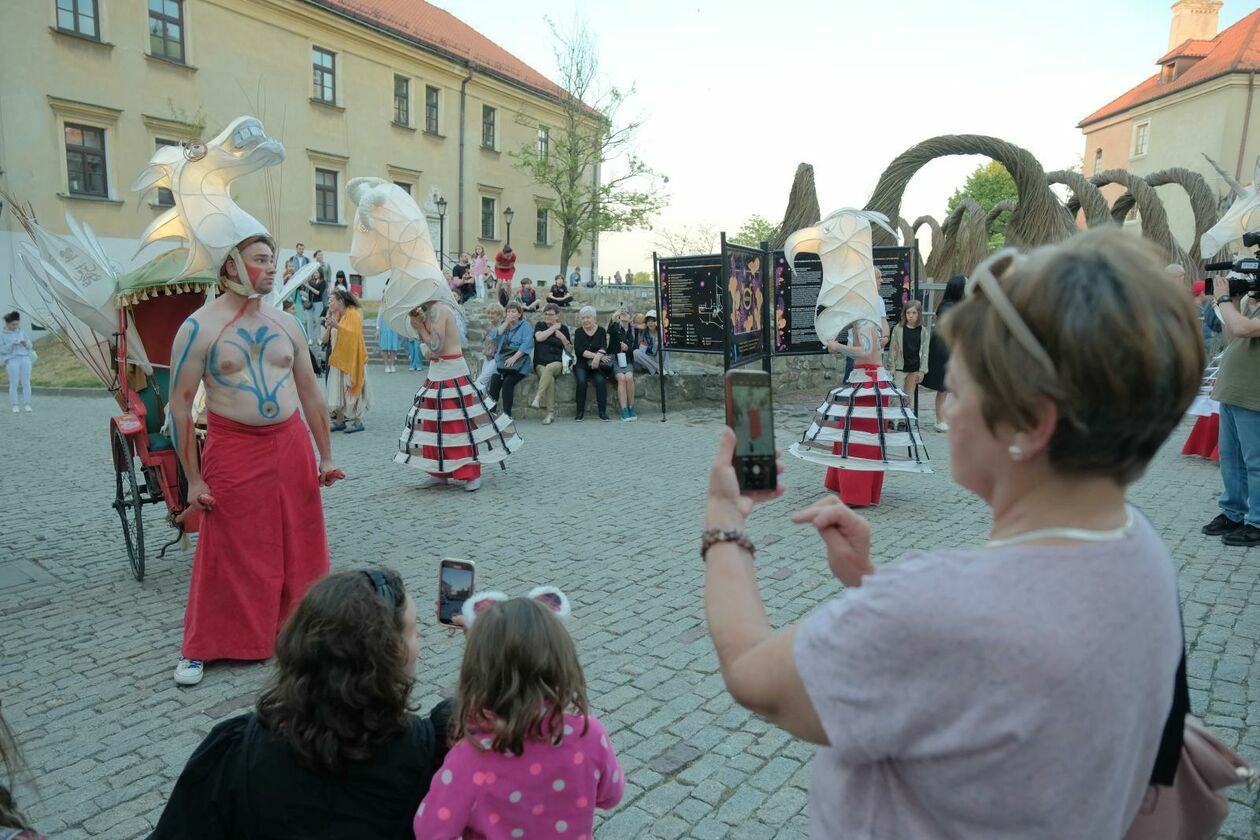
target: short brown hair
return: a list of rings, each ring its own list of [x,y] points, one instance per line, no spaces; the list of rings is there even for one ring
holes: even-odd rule
[[[524,315],[524,309],[521,303],[515,300],[511,300],[504,307],[505,312],[508,310],[514,310],[518,312],[518,315]]]
[[[1061,244],[1037,248],[998,279],[999,285],[1053,361],[1057,377],[1052,375],[1020,344],[984,295],[967,298],[942,319],[941,332],[982,392],[981,410],[990,431],[1003,424],[1020,431],[1034,425],[1038,401],[1048,397],[1055,405],[1060,419],[1047,447],[1051,465],[1063,474],[1108,476],[1126,484],[1137,478],[1175,427],[1199,389],[1206,359],[1198,318],[1191,299],[1165,279],[1164,262],[1152,244],[1124,231],[1102,229],[1079,234]]]
[[[239,243],[235,246],[235,250],[242,253],[247,248],[253,244],[260,242],[267,244],[271,249],[273,257],[277,254],[277,247],[273,239],[269,236],[260,234],[249,237]],[[224,280],[228,279],[227,267],[232,258],[229,253],[220,267],[219,272],[219,279]]]
[[[282,628],[276,643],[276,670],[257,702],[258,721],[272,734],[287,743],[307,766],[331,772],[370,756],[374,749],[404,731],[413,679],[403,668],[406,660],[405,617],[406,591],[400,576],[391,569],[334,573],[313,585]]]
[[[457,692],[453,741],[472,736],[474,747],[521,755],[526,740],[546,741],[558,745],[564,738],[564,714],[589,715],[584,677],[571,636],[553,611],[538,601],[519,597],[494,604],[478,617],[468,632]],[[488,748],[474,736],[483,734],[493,737]]]
[[[542,309],[545,314],[549,313],[553,313],[558,315],[560,311],[560,307],[554,303],[549,303]]]

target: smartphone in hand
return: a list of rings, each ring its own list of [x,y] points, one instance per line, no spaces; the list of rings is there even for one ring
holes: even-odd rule
[[[439,565],[439,579],[437,617],[439,623],[448,626],[452,625],[454,617],[461,613],[464,603],[475,592],[475,564],[471,561],[451,559],[442,559]]]
[[[771,383],[770,374],[762,371],[732,369],[725,375],[726,423],[737,434],[733,464],[741,491],[765,491],[777,489]]]

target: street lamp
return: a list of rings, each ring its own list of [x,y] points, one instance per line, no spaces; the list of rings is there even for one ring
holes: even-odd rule
[[[510,237],[512,221],[514,216],[514,212],[510,206],[505,208],[504,215],[506,222],[506,236],[505,245],[510,246]]]
[[[439,238],[438,251],[440,268],[444,268],[444,219],[448,202],[444,197],[439,196],[436,203],[439,215]]]

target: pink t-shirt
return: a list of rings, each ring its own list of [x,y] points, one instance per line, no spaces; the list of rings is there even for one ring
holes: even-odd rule
[[[587,717],[586,733],[582,716],[566,716],[565,737],[558,747],[542,741],[527,741],[521,756],[511,756],[477,747],[466,738],[454,746],[448,753],[412,823],[416,840],[518,840],[522,838],[570,838],[574,840],[592,840],[594,808],[610,809],[620,802],[626,783],[605,730],[594,716]],[[489,746],[489,738],[481,736],[481,743]]]

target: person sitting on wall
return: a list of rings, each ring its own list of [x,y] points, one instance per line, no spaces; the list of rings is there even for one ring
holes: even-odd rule
[[[547,302],[555,304],[562,307],[568,307],[573,301],[573,296],[566,284],[564,274],[560,273],[555,276],[553,284],[547,297]]]
[[[521,304],[524,311],[529,312],[533,312],[539,310],[542,306],[542,301],[538,298],[537,293],[533,287],[531,279],[527,277],[522,279],[519,290],[516,297],[516,301]]]

